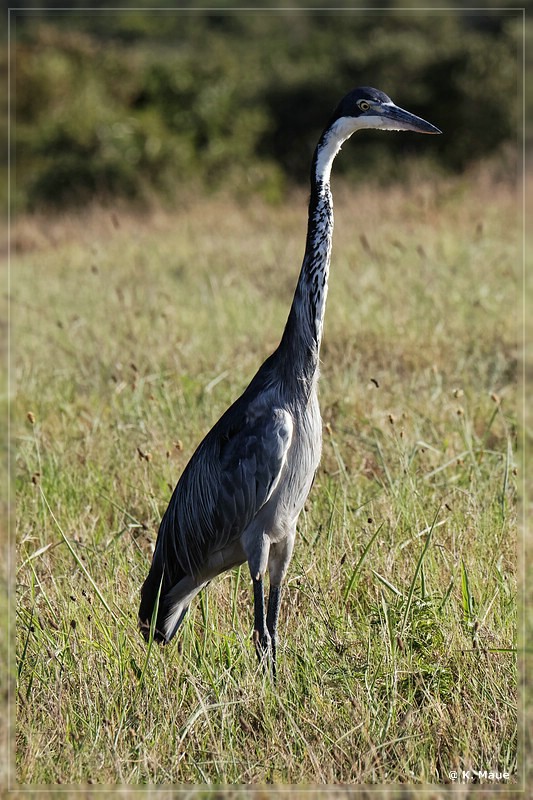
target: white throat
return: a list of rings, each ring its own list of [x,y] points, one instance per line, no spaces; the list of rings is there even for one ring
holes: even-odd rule
[[[315,175],[316,179],[319,183],[329,182],[333,162],[343,143],[347,139],[357,130],[361,127],[358,123],[358,118],[350,117],[341,117],[334,123],[324,136],[318,155],[316,163],[316,171]]]
[[[362,129],[405,130],[401,123],[378,114],[373,115],[363,115],[359,117],[342,117],[337,120],[326,133],[320,147],[316,164],[316,172],[315,177],[318,182],[329,182],[333,161],[344,142],[355,132]]]

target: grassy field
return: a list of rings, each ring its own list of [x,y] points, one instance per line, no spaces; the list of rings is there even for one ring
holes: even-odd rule
[[[21,784],[445,783],[451,770],[498,770],[517,780],[516,359],[519,330],[520,224],[516,194],[510,186],[482,174],[384,191],[335,184],[336,222],[320,391],[324,423],[324,457],[304,513],[282,603],[278,684],[274,688],[258,669],[253,648],[251,583],[245,566],[213,582],[194,604],[178,636],[168,648],[147,648],[137,631],[136,611],[159,521],[175,483],[198,441],[245,385],[280,338],[301,261],[306,225],[306,195],[298,192],[281,208],[211,199],[143,216],[95,209],[81,216],[23,219],[14,225],[11,303],[15,346],[13,423],[17,468],[16,780]]]

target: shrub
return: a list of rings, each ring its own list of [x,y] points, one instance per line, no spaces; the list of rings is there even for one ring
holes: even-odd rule
[[[515,33],[505,12],[474,16],[466,14],[323,14],[299,11],[272,14],[154,13],[126,10],[112,14],[66,14],[47,19],[19,17],[14,45],[16,178],[16,199],[21,208],[82,202],[95,198],[122,196],[145,203],[154,193],[169,200],[193,182],[211,190],[222,186],[236,192],[261,191],[270,198],[278,197],[286,178],[306,182],[311,152],[327,112],[351,86],[365,84],[381,86],[399,102],[437,124],[448,134],[432,144],[432,151],[445,169],[460,170],[515,140],[517,67]],[[348,152],[339,163],[340,172],[365,163],[366,179],[386,180],[401,174],[402,163],[422,152],[416,137],[401,137],[385,142],[373,134],[361,134],[356,154]]]

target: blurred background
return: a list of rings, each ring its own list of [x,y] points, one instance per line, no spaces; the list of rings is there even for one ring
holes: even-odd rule
[[[428,119],[446,133],[430,148],[419,148],[417,137],[382,137],[373,133],[359,133],[357,148],[348,148],[336,165],[336,173],[364,173],[364,181],[381,183],[413,174],[423,176],[436,171],[458,173],[481,161],[490,163],[498,175],[515,177],[521,167],[523,23],[521,12],[502,0],[478,12],[451,5],[449,10],[402,9],[400,1],[388,3],[386,12],[351,9],[333,11],[272,9],[268,11],[202,11],[192,2],[181,3],[179,11],[163,0],[146,0],[144,10],[122,9],[128,3],[116,0],[112,12],[97,1],[88,12],[83,2],[67,2],[50,11],[37,1],[32,9],[10,11],[12,211],[48,210],[123,199],[134,204],[175,203],[192,192],[226,190],[243,198],[252,192],[276,203],[292,185],[307,183],[310,158],[318,135],[341,96],[356,85],[373,85],[385,91],[400,105]],[[3,69],[7,72],[9,53],[4,50]]]

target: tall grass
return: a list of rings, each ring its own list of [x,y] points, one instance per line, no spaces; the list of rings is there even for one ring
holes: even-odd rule
[[[16,777],[20,784],[448,782],[451,770],[496,770],[517,776],[515,413],[518,221],[513,190],[481,173],[459,181],[382,190],[336,186],[336,226],[320,390],[324,422],[324,457],[304,513],[282,603],[278,684],[274,687],[258,668],[252,646],[252,591],[246,566],[214,581],[194,603],[175,641],[168,648],[146,647],[135,626],[140,586],[147,572],[158,523],[172,488],[198,441],[245,385],[281,335],[301,259],[305,230],[305,195],[297,194],[282,208],[209,199],[143,218],[96,209],[81,217],[22,219],[15,227],[11,307],[14,321],[17,396],[12,415],[17,438]]]

